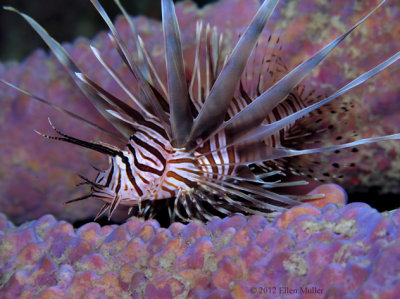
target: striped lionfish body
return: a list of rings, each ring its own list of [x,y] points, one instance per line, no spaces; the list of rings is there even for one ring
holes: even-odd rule
[[[5,8],[19,13],[40,35],[69,73],[77,85],[103,116],[118,130],[119,134],[111,133],[82,117],[35,96],[7,82],[3,82],[112,136],[119,141],[125,142],[126,147],[122,149],[107,144],[87,142],[64,134],[52,126],[59,136],[55,137],[38,133],[48,138],[73,143],[109,155],[109,168],[99,173],[94,181],[82,177],[91,187],[91,193],[71,201],[77,201],[92,197],[105,203],[96,218],[108,210],[110,217],[120,204],[136,208],[141,215],[153,216],[152,204],[162,200],[171,200],[170,218],[209,220],[214,215],[228,215],[234,212],[255,213],[266,215],[272,211],[281,211],[313,196],[286,195],[274,190],[282,187],[304,185],[306,181],[283,182],[271,179],[276,175],[284,173],[286,169],[280,169],[278,161],[293,156],[336,150],[379,141],[400,138],[400,134],[364,139],[333,146],[299,150],[284,146],[289,130],[295,127],[297,121],[325,105],[381,71],[400,58],[399,52],[346,85],[327,98],[318,98],[311,104],[306,103],[299,83],[343,40],[377,9],[382,5],[384,1],[346,32],[289,72],[277,53],[280,40],[272,35],[266,37],[262,34],[266,23],[276,7],[278,0],[265,0],[229,55],[222,48],[223,37],[213,28],[198,23],[196,33],[196,50],[191,77],[187,79],[182,50],[179,28],[172,0],[162,0],[162,21],[164,36],[167,83],[160,79],[144,44],[130,19],[117,0],[116,1],[130,24],[137,48],[134,56],[128,49],[109,18],[97,0],[90,0],[109,26],[111,42],[134,78],[137,89],[133,91],[106,61],[95,47],[90,48],[98,60],[131,100],[128,104],[113,95],[83,73],[60,44],[50,37],[45,30],[30,17],[9,7]],[[278,68],[284,76],[277,75]]]

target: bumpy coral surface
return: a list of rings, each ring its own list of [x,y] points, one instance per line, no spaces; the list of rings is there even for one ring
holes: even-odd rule
[[[400,211],[382,214],[365,204],[355,203],[341,208],[331,204],[322,209],[306,205],[298,206],[282,214],[271,224],[262,216],[245,217],[239,214],[221,220],[217,218],[206,224],[193,223],[186,225],[174,223],[167,229],[161,228],[155,220],[144,221],[134,218],[119,226],[114,225],[101,227],[95,223],[89,223],[76,230],[69,224],[48,215],[16,227],[4,215],[0,215],[0,292],[4,298],[133,298],[270,298],[397,298],[400,291]]]
[[[399,72],[398,63],[342,97],[335,102],[333,109],[328,109],[321,114],[314,115],[314,120],[323,119],[316,127],[321,128],[333,125],[332,129],[305,139],[304,141],[316,140],[326,145],[348,142],[358,139],[400,132],[400,105]],[[316,92],[329,95],[359,75],[381,62],[385,57],[389,57],[400,48],[400,7],[400,1],[389,0],[347,40],[339,48],[332,52],[323,64],[313,75],[305,79],[304,84],[310,88],[314,88]],[[325,44],[327,40],[331,40],[366,14],[378,1],[337,0],[331,1],[298,0],[292,1],[279,10],[273,20],[276,30],[283,30],[283,57],[290,66],[295,66]],[[303,171],[311,175],[318,173],[320,178],[327,180],[344,174],[344,179],[339,182],[350,191],[367,190],[373,186],[382,192],[400,192],[399,180],[400,176],[400,141],[378,143],[359,147],[357,153],[345,150],[317,155],[306,155],[293,159],[291,163],[299,164]],[[308,121],[303,125],[309,129],[314,126]],[[310,168],[315,172],[310,172]]]
[[[93,178],[90,163],[101,169],[106,161],[99,154],[67,144],[62,144],[45,140],[33,132],[33,128],[46,133],[52,132],[46,120],[49,115],[55,125],[70,135],[91,141],[115,142],[66,115],[42,105],[6,86],[0,84],[0,154],[1,158],[0,177],[1,211],[16,223],[22,223],[28,219],[35,219],[46,213],[53,213],[56,217],[71,221],[94,217],[100,205],[92,200],[81,202],[78,209],[73,205],[63,206],[62,202],[78,197],[85,192],[74,187],[79,181],[77,173]],[[377,1],[318,1],[308,0],[290,1],[280,1],[268,27],[281,35],[282,57],[290,69],[353,24],[375,5]],[[395,0],[388,0],[386,4],[326,60],[322,66],[306,82],[319,93],[325,92],[329,94],[354,77],[388,57],[392,49],[398,49],[400,45],[399,2]],[[340,116],[340,121],[334,116],[329,116],[333,123],[338,124],[330,134],[315,137],[329,144],[345,131],[344,142],[352,137],[353,131],[364,137],[382,135],[400,131],[398,122],[399,100],[398,67],[394,66],[374,78],[366,85],[353,91],[346,99],[354,104],[350,112]],[[306,173],[311,166],[314,173],[346,174],[348,179],[342,182],[345,187],[378,186],[387,191],[397,191],[398,187],[400,142],[386,142],[375,145],[360,147],[358,155],[344,150],[340,155],[334,154],[303,156],[290,161]],[[54,57],[38,50],[19,65],[0,65],[0,77],[52,102],[78,113],[86,118],[112,130],[78,91]],[[251,18],[259,5],[259,0],[223,0],[200,10],[189,0],[177,4],[177,13],[182,32],[184,56],[187,62],[192,61],[195,49],[195,26],[197,19],[218,27],[218,32],[224,32],[226,46],[232,46]],[[88,48],[89,40],[79,39],[71,45],[66,45],[68,51],[82,69],[109,91],[122,98],[127,98],[96,60]],[[142,17],[134,19],[135,25],[153,59],[161,78],[165,79],[165,69],[161,23]],[[103,31],[91,41],[103,53],[109,64],[123,75],[127,70],[122,65],[106,35]],[[135,50],[134,41],[126,20],[118,18],[116,26],[131,50]],[[189,74],[192,66],[189,62],[186,67]],[[124,219],[126,211],[122,211],[120,219]],[[341,168],[331,168],[338,163]],[[349,167],[355,162],[356,167]]]

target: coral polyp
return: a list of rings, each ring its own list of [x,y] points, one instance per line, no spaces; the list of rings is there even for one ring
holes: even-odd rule
[[[114,128],[105,127],[30,91],[3,80],[6,85],[76,119],[110,137],[107,142],[89,141],[65,133],[50,122],[57,136],[38,133],[46,138],[64,141],[107,155],[110,159],[108,168],[99,171],[95,179],[82,178],[84,184],[89,184],[90,192],[69,201],[74,202],[92,197],[105,203],[95,218],[108,211],[109,220],[119,206],[128,206],[138,214],[151,218],[157,211],[159,202],[167,202],[166,207],[171,220],[178,218],[189,221],[193,219],[210,220],[213,215],[226,216],[236,212],[268,216],[272,212],[282,212],[305,201],[324,196],[323,194],[309,195],[287,194],[284,188],[296,188],[308,183],[302,178],[282,182],[283,175],[304,175],[305,171],[298,167],[294,157],[350,148],[354,150],[361,145],[400,138],[400,133],[348,141],[331,145],[319,145],[315,142],[309,142],[310,147],[297,147],[305,136],[313,136],[330,129],[324,120],[319,127],[314,124],[316,114],[326,114],[333,111],[337,98],[384,70],[400,58],[400,52],[394,53],[326,97],[316,96],[314,91],[300,84],[341,43],[366,20],[384,5],[385,0],[373,7],[334,39],[315,51],[295,67],[288,68],[282,55],[280,37],[264,29],[279,1],[264,1],[232,47],[227,46],[223,30],[198,22],[195,29],[192,56],[185,51],[174,6],[171,0],[161,1],[163,15],[162,26],[164,41],[161,58],[151,52],[128,15],[122,10],[131,35],[132,50],[97,1],[93,0],[93,4],[110,29],[107,51],[112,50],[120,65],[112,64],[105,56],[105,51],[94,45],[90,45],[91,57],[104,72],[99,75],[80,66],[64,47],[57,42],[32,18],[10,7],[5,8],[16,12],[25,19],[47,44],[80,90],[94,107]]]

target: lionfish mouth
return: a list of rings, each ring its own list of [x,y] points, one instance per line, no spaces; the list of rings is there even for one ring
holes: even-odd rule
[[[172,0],[162,0],[162,21],[167,81],[161,79],[146,48],[131,19],[117,0],[115,1],[128,21],[136,44],[135,52],[129,50],[105,11],[97,0],[90,0],[110,28],[109,38],[134,79],[137,89],[133,90],[103,58],[99,50],[91,46],[93,54],[130,99],[130,103],[126,103],[103,88],[80,69],[61,45],[56,41],[33,19],[11,7],[4,9],[16,12],[27,21],[46,43],[86,97],[102,115],[118,130],[119,134],[112,133],[76,114],[3,80],[2,82],[111,136],[128,144],[124,150],[107,144],[87,142],[67,135],[52,127],[61,136],[55,137],[39,133],[45,137],[73,143],[110,156],[110,167],[100,172],[94,182],[82,177],[91,187],[90,193],[69,202],[93,197],[105,202],[96,219],[108,209],[110,217],[120,204],[138,208],[138,214],[150,217],[154,216],[156,202],[170,201],[169,214],[172,220],[178,218],[189,221],[193,219],[208,220],[214,215],[225,216],[235,212],[268,215],[272,212],[280,211],[315,197],[287,195],[270,189],[304,185],[305,181],[280,182],[275,175],[287,173],[297,174],[293,167],[282,166],[288,157],[338,150],[386,140],[400,139],[400,134],[363,139],[337,145],[299,150],[290,146],[292,140],[305,134],[296,131],[298,121],[354,88],[389,66],[400,58],[400,51],[350,82],[326,98],[304,95],[304,87],[298,84],[339,44],[386,1],[381,1],[375,8],[343,34],[318,51],[308,59],[289,71],[279,55],[279,38],[271,34],[266,36],[263,31],[279,0],[265,0],[230,53],[223,46],[223,36],[214,28],[198,23],[196,29],[196,51],[193,61],[184,61],[179,27]],[[187,69],[192,70],[187,81]]]

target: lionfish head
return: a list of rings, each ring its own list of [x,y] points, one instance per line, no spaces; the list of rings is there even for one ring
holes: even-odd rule
[[[153,216],[153,203],[165,200],[170,200],[169,212],[171,218],[208,220],[214,215],[229,215],[235,212],[267,215],[275,210],[279,212],[314,197],[283,194],[279,189],[307,184],[302,180],[284,182],[276,179],[276,175],[293,172],[291,168],[282,167],[282,161],[293,156],[331,151],[389,139],[400,139],[400,134],[359,140],[332,146],[298,150],[287,145],[287,140],[297,136],[290,136],[289,131],[296,127],[296,122],[378,73],[400,58],[399,52],[352,81],[328,97],[306,102],[300,82],[341,42],[384,3],[383,1],[342,35],[329,43],[305,61],[289,71],[279,55],[279,40],[276,36],[263,34],[264,28],[279,0],[267,0],[263,2],[233,49],[228,54],[223,47],[223,36],[215,29],[198,22],[196,30],[196,52],[192,61],[184,61],[179,27],[172,0],[162,0],[162,22],[167,80],[163,81],[158,74],[150,56],[131,19],[117,1],[129,24],[136,43],[136,52],[130,52],[108,16],[97,0],[91,0],[93,4],[110,28],[109,38],[136,82],[137,90],[133,90],[126,84],[115,69],[104,60],[99,50],[91,46],[93,53],[112,78],[122,89],[130,99],[130,103],[126,103],[106,90],[80,70],[61,45],[51,38],[45,30],[30,17],[11,8],[23,17],[45,41],[81,90],[103,116],[119,131],[119,135],[111,133],[78,115],[7,83],[3,82],[112,136],[125,142],[126,147],[122,149],[106,144],[87,142],[64,134],[53,127],[60,136],[54,137],[42,134],[48,138],[61,140],[89,148],[108,155],[110,163],[108,169],[99,173],[94,181],[82,177],[91,187],[91,193],[72,201],[93,197],[103,201],[104,205],[96,218],[108,209],[110,218],[119,204],[139,208],[139,214]],[[185,73],[189,64],[192,71],[188,81]]]

